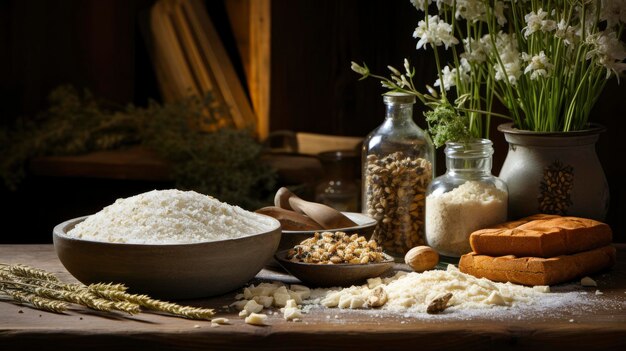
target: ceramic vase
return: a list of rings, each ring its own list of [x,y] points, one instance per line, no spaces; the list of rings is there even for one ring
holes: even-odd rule
[[[608,211],[609,199],[608,184],[595,150],[595,144],[605,127],[591,123],[589,129],[570,132],[534,132],[513,128],[512,123],[499,125],[498,130],[504,133],[505,138],[509,145],[509,150],[499,176],[508,185],[509,195],[509,206],[508,211],[509,219],[516,219],[538,213],[543,213],[584,217],[603,221]]]

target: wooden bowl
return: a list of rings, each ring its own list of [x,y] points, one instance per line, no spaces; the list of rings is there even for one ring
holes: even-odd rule
[[[272,257],[278,246],[281,234],[280,223],[272,218],[276,225],[272,230],[241,238],[203,243],[155,245],[98,242],[67,237],[65,233],[87,217],[81,217],[64,222],[56,226],[53,231],[53,241],[56,252],[63,265],[76,279],[85,284],[103,282],[125,283],[133,293],[144,293],[156,298],[169,299],[184,299],[208,297],[222,294],[239,288],[255,276]]]
[[[278,251],[274,257],[283,268],[308,286],[315,287],[349,286],[363,283],[369,278],[378,277],[393,267],[395,261],[392,257],[385,254],[386,261],[376,263],[358,264],[318,264],[295,262],[286,259],[288,250]]]

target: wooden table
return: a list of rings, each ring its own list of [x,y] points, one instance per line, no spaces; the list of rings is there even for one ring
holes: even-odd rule
[[[102,314],[77,307],[64,314],[49,313],[0,301],[0,350],[37,349],[156,349],[190,349],[253,350],[288,349],[295,350],[346,349],[367,350],[485,349],[582,350],[598,349],[607,350],[626,350],[626,245],[620,245],[618,255],[618,263],[611,272],[596,276],[602,295],[595,295],[595,288],[587,288],[589,300],[584,305],[553,309],[533,313],[486,315],[468,319],[455,317],[455,313],[433,316],[410,316],[372,311],[350,311],[317,308],[306,314],[302,322],[286,322],[280,314],[269,316],[268,326],[262,327],[247,325],[233,312],[223,312],[222,306],[233,302],[235,292],[220,297],[185,302],[192,305],[209,307],[219,309],[219,315],[230,319],[231,324],[213,328],[208,321],[194,321],[147,313],[131,317],[120,314]],[[21,263],[45,269],[55,273],[64,281],[74,281],[58,260],[51,245],[1,245],[0,250],[0,263]],[[289,275],[263,269],[256,278],[261,280],[272,279],[294,281]],[[574,283],[554,290],[585,290]]]

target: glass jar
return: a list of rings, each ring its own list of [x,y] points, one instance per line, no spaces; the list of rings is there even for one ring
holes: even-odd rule
[[[325,204],[340,211],[356,212],[358,208],[359,187],[356,181],[356,169],[358,162],[358,155],[355,151],[343,150],[323,152],[317,155],[322,164],[324,171],[324,179],[316,186],[315,197],[316,202]]]
[[[425,194],[428,186],[433,178],[434,148],[430,137],[413,122],[413,106],[416,98],[412,95],[394,92],[385,94],[383,100],[386,106],[386,114],[384,122],[364,139],[362,154],[362,212],[378,220],[372,236],[383,248],[385,252],[397,258],[403,257],[408,250],[416,246],[424,244]]]
[[[426,240],[428,245],[439,252],[442,256],[450,258],[457,258],[464,254],[472,251],[469,242],[471,232],[507,221],[507,213],[508,193],[506,183],[491,174],[493,149],[491,141],[486,139],[478,139],[465,143],[448,142],[445,149],[447,170],[445,174],[437,178],[429,185],[426,200]]]

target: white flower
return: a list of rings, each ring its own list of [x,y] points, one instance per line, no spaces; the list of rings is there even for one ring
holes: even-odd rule
[[[618,37],[616,32],[599,32],[587,37],[587,43],[591,45],[592,49],[587,55],[587,59],[589,59],[593,56],[606,56],[613,60],[622,60],[626,59],[626,51],[623,44]]]
[[[410,88],[410,84],[405,75],[402,75],[401,78],[401,87],[405,87]]]
[[[443,9],[444,5],[451,7],[454,5],[454,1],[456,0],[436,0],[437,6],[438,9],[441,10]]]
[[[615,61],[608,61],[606,62],[599,62],[604,65],[603,66],[607,68],[607,74],[605,78],[609,79],[612,73],[616,75],[619,84],[619,77],[626,72],[626,64],[625,62]]]
[[[539,79],[537,78],[542,77],[548,77],[550,72],[553,67],[553,64],[551,64],[549,58],[545,55],[544,51],[540,51],[539,55],[531,56],[526,53],[522,53],[522,59],[527,62],[529,62],[527,66],[524,71],[524,75],[525,74],[531,73],[531,80]]]
[[[480,40],[476,40],[470,37],[463,39],[464,51],[460,56],[460,57],[465,59],[472,63],[480,63],[485,62],[487,57],[487,53],[485,48],[485,44]]]
[[[577,30],[576,34],[580,37],[583,37],[583,27],[585,31],[584,35],[585,37],[597,31],[596,26],[597,28],[596,16],[598,11],[597,8],[597,4],[600,4],[600,0],[594,0],[590,1],[586,0],[576,0],[582,4],[575,6],[574,17],[579,20],[580,23],[577,26]],[[584,4],[584,17],[583,14],[583,6]]]
[[[456,0],[456,9],[455,18],[463,18],[469,21],[474,22],[481,20],[486,20],[486,15],[487,11],[485,5],[485,3],[481,0]]]
[[[512,61],[507,63],[503,63],[504,67],[504,71],[500,64],[495,64],[494,69],[496,73],[495,76],[496,80],[508,80],[509,83],[514,86],[516,85],[521,73],[520,60],[515,60],[517,61]]]
[[[496,49],[499,55],[501,60],[506,63],[511,63],[515,61],[519,61],[520,55],[518,49],[518,44],[515,35],[499,32],[496,38]],[[487,35],[483,37],[483,42],[491,45],[490,39]]]
[[[402,74],[401,72],[394,67],[389,65],[387,67],[393,74],[394,75],[401,76]]]
[[[429,43],[434,47],[444,45],[446,49],[450,46],[458,44],[458,40],[453,35],[453,26],[440,19],[438,15],[428,17],[428,24],[423,20],[420,21],[413,34],[413,38],[420,38],[417,44],[416,48],[419,49],[422,47],[426,48],[426,44]]]
[[[409,77],[412,77],[414,73],[415,72],[412,72],[408,59],[405,58],[404,61],[404,66],[406,73]]]
[[[577,30],[574,26],[570,26],[563,18],[557,25],[555,36],[564,40],[562,41],[567,45],[571,45],[575,44],[579,41],[579,37],[577,34]]]
[[[462,82],[468,82],[470,79],[469,73],[471,72],[471,67],[468,61],[464,58],[460,60],[461,65],[457,71],[457,68],[450,69],[450,67],[446,66],[443,68],[439,79],[436,80],[434,84],[436,87],[441,85],[441,77],[443,79],[445,90],[448,90],[452,87],[457,85],[457,78]]]
[[[422,11],[426,11],[426,10],[431,2],[433,1],[431,0],[410,0],[411,4],[418,10]]]
[[[445,66],[441,72],[440,74],[440,78],[439,78],[435,81],[434,86],[437,87],[441,85],[441,79],[443,79],[445,90],[449,90],[452,86],[456,85],[455,82],[456,69],[454,69],[450,70],[449,66]]]
[[[602,3],[600,15],[600,21],[607,21],[608,28],[617,25],[621,22],[626,24],[626,0],[602,0]]]
[[[538,31],[548,32],[556,29],[556,22],[552,20],[546,20],[545,17],[549,14],[540,8],[536,13],[532,11],[524,16],[527,26],[523,28],[524,32],[524,35],[526,38],[532,34]]]
[[[353,61],[351,61],[351,69],[355,72],[362,75],[369,75],[369,70],[368,70],[367,66],[360,66],[360,65]]]
[[[626,49],[618,37],[616,32],[600,32],[591,35],[586,38],[586,41],[592,49],[588,52],[586,58],[587,60],[595,58],[597,63],[603,66],[607,69],[607,73],[606,78],[608,79],[612,73],[615,73],[619,80],[619,74],[626,70],[626,63],[622,62],[626,59]]]
[[[400,87],[408,87],[410,86],[408,82],[408,81],[404,75],[396,76],[397,75],[392,75],[391,77],[394,82]]]
[[[547,12],[545,12],[540,8],[537,13],[533,12],[525,15],[525,21],[527,25],[524,29],[524,36],[527,37],[533,33],[541,30],[542,26],[542,22],[547,15]]]
[[[507,20],[504,14],[504,10],[505,6],[503,2],[501,1],[496,1],[494,5],[494,13],[496,17],[497,21],[500,26],[502,26],[507,23]]]
[[[517,45],[516,35],[499,32],[496,37],[496,43],[495,48],[499,56],[500,60],[494,60],[495,62],[493,68],[495,72],[495,76],[496,80],[507,80],[512,85],[516,85],[519,78],[522,74],[520,56]],[[491,39],[487,34],[482,40],[486,42]]]

